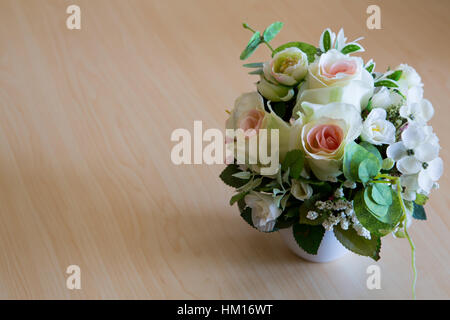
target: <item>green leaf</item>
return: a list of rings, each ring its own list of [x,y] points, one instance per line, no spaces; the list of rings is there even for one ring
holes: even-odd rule
[[[361,182],[366,183],[378,174],[380,169],[379,163],[376,160],[368,158],[362,161],[359,165],[358,170],[358,176]]]
[[[293,224],[293,234],[296,241],[299,246],[309,254],[317,254],[318,250],[324,234],[325,230],[323,226],[314,226],[302,224]]]
[[[242,60],[244,60],[250,57],[261,42],[261,36],[259,31],[256,31],[252,36],[243,52],[241,53],[240,58]]]
[[[403,70],[402,72],[402,70],[398,70],[396,71],[395,71],[389,75],[388,74],[387,78],[392,80],[397,81],[401,78]]]
[[[281,30],[284,24],[281,22],[275,22],[268,26],[263,33],[263,38],[265,42],[270,42]]]
[[[230,200],[230,202],[229,202],[231,206],[235,203],[238,202],[238,201],[243,199],[248,193],[248,191],[244,191],[234,195]]]
[[[382,169],[384,170],[388,170],[392,169],[395,163],[393,159],[389,158],[385,158],[384,160],[383,158],[382,165]]]
[[[375,67],[375,63],[373,62],[369,64],[364,68],[370,73],[372,73]]]
[[[298,149],[299,150],[292,150],[287,153],[284,160],[282,164],[282,170],[290,170],[290,176],[295,179],[298,179],[303,169],[304,159],[304,155],[303,151]]]
[[[278,47],[273,51],[272,56],[273,56],[277,53],[287,48],[294,47],[296,47],[303,51],[307,56],[308,58],[308,62],[311,63],[315,60],[315,54],[317,53],[317,49],[315,46],[302,42],[289,42]]]
[[[393,201],[392,194],[392,190],[390,186],[386,184],[376,183],[370,188],[371,190],[371,195],[373,200],[380,205],[390,206],[391,205]]]
[[[376,261],[380,259],[381,242],[380,238],[372,235],[370,240],[360,236],[357,233],[352,227],[348,228],[348,230],[344,230],[338,225],[334,227],[334,234],[338,241],[345,247],[349,250],[359,255],[370,257]]]
[[[374,86],[376,87],[385,86],[383,87],[393,88],[397,88],[398,86],[398,85],[395,81],[388,79],[382,79],[384,80],[379,80],[374,83]]]
[[[250,72],[247,74],[254,75],[262,75],[264,73],[263,70],[264,69],[257,69],[255,70]]]
[[[326,52],[331,48],[331,36],[329,30],[325,30],[323,34],[322,41],[322,43],[323,47],[325,53]]]
[[[375,155],[378,160],[380,164],[380,166],[383,160],[381,154],[377,148],[378,147],[376,147],[370,143],[365,141],[362,141],[362,142],[358,144],[363,147],[368,151],[374,155]]]
[[[320,199],[321,195],[320,194],[316,194],[304,201],[300,207],[300,209],[296,208],[298,213],[299,213],[299,223],[301,224],[314,225],[312,226],[322,225],[322,224],[326,217],[326,215],[322,214],[319,215],[316,219],[312,220],[308,219],[307,215],[309,211],[318,211],[315,205],[316,201]]]
[[[246,183],[246,184],[241,187],[236,190],[240,192],[245,192],[250,191],[257,187],[261,184],[263,178],[256,178],[258,179],[251,180]]]
[[[378,211],[372,206],[377,204],[373,201],[372,201],[370,210],[366,204],[366,199],[370,200],[370,194],[365,195],[368,188],[358,191],[354,198],[354,211],[360,223],[372,234],[379,236],[384,236],[393,230],[403,216],[403,212],[396,192],[392,190],[392,194],[393,202],[391,206],[387,207],[388,209],[384,216],[380,216],[373,213],[373,211]]]
[[[417,193],[416,196],[416,198],[414,202],[418,205],[423,205],[421,206],[425,205],[429,198],[425,195]]]
[[[255,63],[251,63],[245,64],[242,66],[249,68],[263,68],[264,63],[262,62],[259,62]]]
[[[344,175],[348,180],[352,181],[363,181],[367,182],[367,179],[377,174],[381,168],[381,164],[377,156],[373,154],[373,150],[369,151],[362,146],[355,143],[356,142],[352,142],[347,144],[345,148],[343,163],[343,171]],[[360,165],[365,161],[366,161],[363,165],[360,172]]]
[[[420,220],[427,220],[426,214],[423,206],[416,203],[414,203],[413,218]]]
[[[243,171],[236,173],[232,175],[232,176],[237,178],[246,180],[250,179],[251,175],[251,173],[247,171]]]
[[[360,52],[364,51],[363,47],[357,44],[351,43],[349,44],[348,44],[340,51],[344,54],[347,54],[356,52]]]
[[[371,186],[364,190],[364,201],[367,208],[377,219],[381,221],[386,215],[387,214],[389,209],[389,205],[381,205],[374,201],[372,197],[371,198],[371,194],[373,194],[373,187]]]
[[[254,225],[253,226],[252,218],[251,209],[252,208],[248,207],[241,211],[241,217],[252,227],[256,229]]]
[[[233,164],[230,164],[223,170],[219,177],[220,177],[223,182],[229,186],[236,188],[240,188],[246,184],[246,181],[232,176],[238,172],[242,172],[237,165]]]

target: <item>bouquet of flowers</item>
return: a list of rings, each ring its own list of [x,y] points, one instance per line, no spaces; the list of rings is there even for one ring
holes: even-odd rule
[[[435,113],[432,104],[423,97],[423,86],[420,75],[410,66],[402,64],[385,72],[375,72],[375,61],[363,62],[362,58],[352,55],[365,50],[356,40],[348,42],[342,29],[336,34],[327,28],[321,35],[318,47],[302,42],[289,42],[274,49],[270,43],[283,26],[282,22],[274,22],[261,33],[244,24],[253,34],[241,56],[241,60],[248,59],[259,45],[267,46],[271,54],[268,61],[243,65],[252,69],[250,74],[259,76],[255,91],[244,94],[237,99],[226,123],[226,138],[227,166],[220,176],[224,183],[236,189],[236,193],[230,200],[231,205],[237,203],[242,217],[249,225],[263,232],[271,232],[290,227],[297,243],[308,254],[316,254],[325,232],[331,232],[343,246],[357,254],[370,257],[377,261],[380,257],[381,238],[389,234],[402,238],[407,238],[411,246],[415,285],[414,245],[407,230],[414,219],[426,220],[424,205],[433,189],[438,188],[437,182],[443,172],[443,162],[439,155],[439,139],[427,123]]]

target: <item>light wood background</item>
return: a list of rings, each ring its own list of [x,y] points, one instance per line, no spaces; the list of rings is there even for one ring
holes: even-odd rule
[[[241,27],[243,20],[259,30],[278,19],[287,23],[273,45],[298,40],[316,44],[323,29],[344,27],[349,40],[364,35],[365,59],[375,58],[379,70],[405,62],[415,67],[424,79],[426,96],[434,105],[436,113],[432,123],[441,140],[443,160],[450,167],[449,44],[450,0],[394,1],[330,0],[325,1],[187,0],[128,1],[124,0],[0,0],[0,298],[50,299],[223,298],[327,298],[352,299],[410,298],[411,277],[409,244],[403,239],[384,238],[380,261],[382,290],[366,289],[366,268],[373,263],[370,259],[353,255],[329,264],[312,264],[300,260],[285,247],[279,235],[258,233],[246,225],[239,216],[236,208],[228,205],[232,190],[220,182],[218,175],[224,166],[191,165],[175,166],[170,162],[171,134],[175,128],[193,129],[193,120],[204,120],[204,128],[224,128],[225,108],[229,108],[240,93],[254,89],[256,78],[248,75],[238,57],[251,33]],[[413,224],[411,233],[417,247],[417,298],[449,299],[450,295],[449,216],[449,183],[448,168],[426,209],[430,220]],[[66,6],[78,3],[82,13],[82,30],[66,29]],[[72,264],[81,266],[82,290],[66,289],[66,267]],[[375,2],[381,6],[382,30],[368,30],[366,8]],[[250,61],[260,61],[268,57],[267,49],[262,46]]]

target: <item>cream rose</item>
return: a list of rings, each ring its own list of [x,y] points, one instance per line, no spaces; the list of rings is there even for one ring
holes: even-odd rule
[[[296,47],[289,47],[275,54],[273,58],[268,62],[265,63],[263,69],[265,78],[272,83],[276,83],[287,86],[296,86],[305,76],[308,69],[308,60],[307,56],[303,51]]]
[[[364,68],[363,60],[358,57],[353,57],[343,54],[333,48],[320,56],[321,57],[309,66],[308,73],[305,81],[300,88],[297,98],[297,103],[294,110],[294,114],[298,111],[302,111],[302,103],[307,102],[319,104],[326,104],[332,102],[339,102],[352,104],[360,111],[366,107],[374,89],[374,82],[372,77],[368,71]]]
[[[234,144],[236,152],[243,151],[239,148],[246,148],[243,150],[249,163],[254,164],[258,163],[258,152],[255,154],[249,152],[250,140],[258,139],[258,134],[260,129],[266,129],[269,134],[267,141],[268,145],[267,147],[270,152],[276,152],[276,150],[271,150],[271,146],[270,131],[276,129],[279,134],[279,139],[278,143],[279,147],[279,161],[283,160],[286,153],[289,149],[289,141],[291,133],[289,125],[285,122],[273,112],[269,112],[265,111],[263,98],[256,92],[242,94],[235,102],[235,106],[226,122],[226,129],[234,129],[232,130],[242,129],[248,142],[244,145]],[[235,140],[235,131],[231,137],[227,135],[226,142]]]
[[[360,135],[362,128],[362,120],[359,112],[353,105],[342,103],[332,103],[325,105],[318,105],[304,102],[305,115],[303,121],[304,124],[301,129],[300,140],[299,144],[305,153],[307,163],[317,178],[321,180],[330,181],[335,181],[337,176],[341,175],[342,162],[344,154],[344,149],[347,143],[354,140]]]

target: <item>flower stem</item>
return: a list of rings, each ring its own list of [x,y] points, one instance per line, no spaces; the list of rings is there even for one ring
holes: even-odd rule
[[[408,233],[407,228],[407,213],[406,208],[404,204],[403,199],[401,196],[401,186],[399,178],[395,178],[395,182],[397,186],[397,192],[398,196],[404,216],[404,231],[410,245],[411,251],[411,264],[413,272],[412,293],[413,299],[415,300],[416,299],[416,295],[415,290],[417,278],[417,271],[415,261],[415,246],[411,238]]]
[[[264,39],[262,35],[260,37],[261,42],[265,44],[271,51],[273,54],[274,50],[270,44],[266,41]],[[244,23],[243,22],[243,27],[248,30],[249,30],[254,33],[258,32],[256,31],[249,26],[248,24]]]

